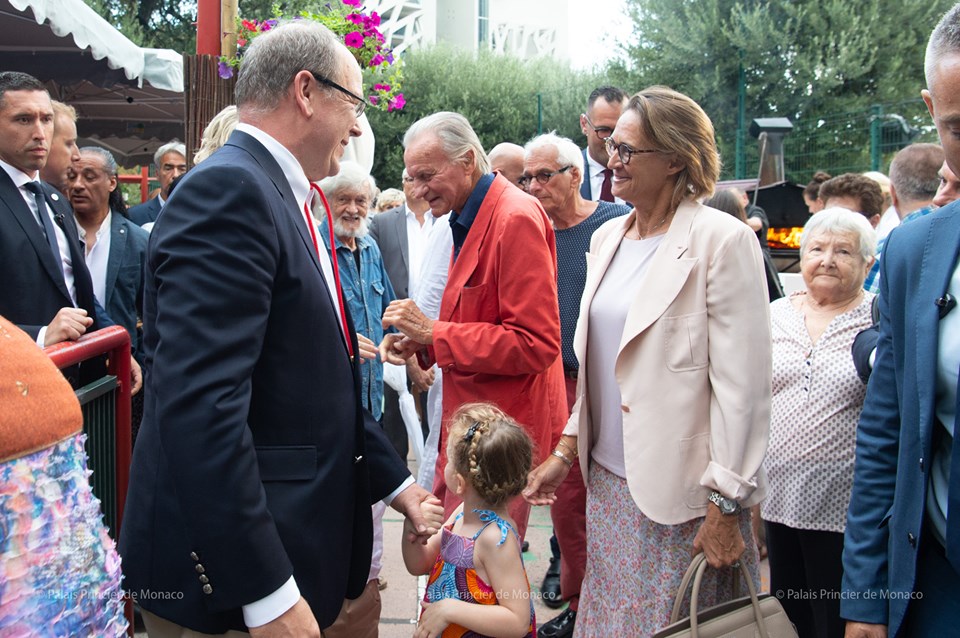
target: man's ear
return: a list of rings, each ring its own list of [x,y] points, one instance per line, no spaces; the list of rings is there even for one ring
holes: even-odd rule
[[[311,98],[315,92],[319,90],[319,85],[313,81],[312,75],[307,70],[302,70],[296,74],[292,82],[289,90],[292,97],[297,106],[305,116],[309,116],[313,114],[314,108],[311,102]]]

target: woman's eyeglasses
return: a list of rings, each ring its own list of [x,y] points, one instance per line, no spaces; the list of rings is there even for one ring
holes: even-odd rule
[[[617,154],[623,165],[628,165],[633,155],[638,154],[644,154],[661,152],[657,149],[634,149],[627,145],[622,143],[617,143],[611,138],[607,138],[605,142],[605,147],[609,155]]]

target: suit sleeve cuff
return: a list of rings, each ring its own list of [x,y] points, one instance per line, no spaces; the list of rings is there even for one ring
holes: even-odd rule
[[[385,505],[389,507],[395,498],[404,490],[408,487],[415,482],[413,476],[408,476],[395,490],[385,497],[382,501]]]
[[[247,627],[258,627],[266,624],[276,619],[294,606],[299,601],[301,594],[292,575],[279,589],[264,598],[249,604],[242,606],[243,619]]]

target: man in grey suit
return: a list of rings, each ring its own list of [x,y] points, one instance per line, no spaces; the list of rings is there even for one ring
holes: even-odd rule
[[[402,175],[406,203],[372,217],[369,234],[377,243],[381,251],[387,272],[398,299],[411,298],[415,296],[428,235],[435,221],[427,202],[414,196],[411,181],[405,168]],[[405,459],[409,449],[406,430],[399,409],[399,394],[388,385],[384,386],[384,411],[382,421],[384,429],[398,453]],[[433,372],[423,370],[414,362],[407,365],[407,377],[412,386],[412,392],[421,406],[422,421],[421,425],[425,438],[428,431],[425,404],[425,393],[433,381]]]

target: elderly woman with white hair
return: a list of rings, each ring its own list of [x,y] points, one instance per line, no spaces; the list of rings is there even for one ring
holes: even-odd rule
[[[858,376],[850,353],[856,334],[871,325],[871,304],[874,294],[863,290],[863,282],[875,257],[875,231],[864,216],[842,208],[829,208],[811,216],[804,229],[800,247],[802,276],[806,288],[771,304],[773,376],[770,440],[764,464],[769,483],[768,496],[760,508],[766,524],[772,591],[776,592],[800,636],[842,637],[845,625],[839,614],[839,596],[818,595],[841,590],[843,537],[853,481],[856,430],[866,391]]]

